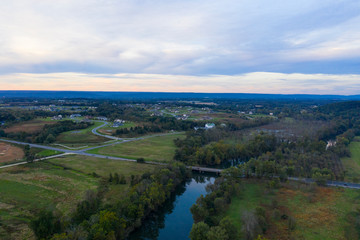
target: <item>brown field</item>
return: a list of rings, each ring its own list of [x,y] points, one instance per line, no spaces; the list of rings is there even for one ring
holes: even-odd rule
[[[24,157],[24,153],[22,149],[18,147],[16,147],[12,145],[1,142],[0,143],[0,163],[10,162],[18,159],[22,159]]]
[[[35,133],[41,131],[43,127],[47,124],[54,124],[57,122],[55,121],[46,121],[36,120],[32,120],[30,121],[24,122],[17,124],[16,124],[5,129],[5,132],[8,133],[24,132],[29,133]]]

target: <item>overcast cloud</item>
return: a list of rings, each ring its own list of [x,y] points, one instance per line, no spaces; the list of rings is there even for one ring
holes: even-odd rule
[[[65,81],[77,90],[107,90],[105,79],[109,78],[109,84],[116,84],[112,78],[118,79],[120,74],[131,76],[143,76],[129,79],[124,90],[149,91],[160,91],[163,79],[171,79],[169,89],[185,91],[229,92],[308,93],[330,93],[348,94],[359,93],[360,55],[360,1],[328,0],[319,1],[309,0],[287,1],[244,0],[240,1],[219,0],[130,0],[126,1],[112,0],[10,0],[0,6],[0,79],[1,89],[56,89]],[[83,81],[93,78],[97,79],[91,87]],[[122,91],[124,86],[116,89],[107,89]],[[22,82],[10,82],[11,78]],[[293,76],[302,76],[301,81]],[[237,88],[227,88],[230,84]]]

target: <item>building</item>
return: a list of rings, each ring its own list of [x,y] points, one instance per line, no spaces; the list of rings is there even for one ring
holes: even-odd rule
[[[211,129],[215,127],[215,124],[213,123],[206,123],[205,125],[205,129]]]

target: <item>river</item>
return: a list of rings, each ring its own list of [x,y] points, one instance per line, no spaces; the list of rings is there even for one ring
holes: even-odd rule
[[[197,198],[202,194],[206,194],[205,186],[209,183],[213,183],[216,178],[211,175],[194,175],[193,177],[177,189],[175,193],[172,195],[171,199],[166,202],[161,209],[147,218],[140,228],[135,231],[129,236],[128,240],[166,240],[170,239],[175,240],[182,240],[189,239],[189,235],[193,222],[192,215],[190,211],[191,206],[195,203]]]

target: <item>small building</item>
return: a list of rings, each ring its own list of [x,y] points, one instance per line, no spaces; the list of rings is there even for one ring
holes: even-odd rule
[[[70,117],[71,119],[79,117],[81,117],[81,114],[74,114],[70,115]]]
[[[109,118],[102,116],[100,116],[96,118],[98,120],[107,121],[108,119]]]
[[[62,120],[63,116],[62,118],[62,115],[56,115],[58,116],[54,116],[53,115],[52,120]]]
[[[206,123],[205,125],[205,129],[211,129],[215,127],[215,124],[213,123]]]

